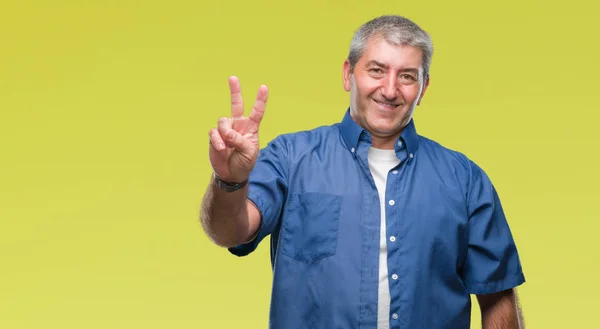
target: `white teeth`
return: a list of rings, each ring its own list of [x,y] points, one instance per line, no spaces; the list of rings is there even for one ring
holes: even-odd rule
[[[396,105],[388,103],[376,101],[376,102],[385,106],[392,107],[392,108],[396,107]]]

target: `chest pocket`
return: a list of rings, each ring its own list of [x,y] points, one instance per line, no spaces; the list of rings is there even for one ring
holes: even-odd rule
[[[291,195],[284,212],[280,241],[280,248],[282,253],[300,262],[311,263],[335,255],[337,248],[339,221],[343,196],[313,192],[304,193]]]

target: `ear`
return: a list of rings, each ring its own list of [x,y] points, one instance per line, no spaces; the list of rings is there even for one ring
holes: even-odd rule
[[[424,84],[423,89],[419,98],[417,105],[421,105],[420,104],[428,87],[429,83],[429,75],[426,79]]]
[[[343,83],[344,89],[347,93],[348,92],[351,90],[351,79],[350,64],[348,60],[345,60],[343,66]]]

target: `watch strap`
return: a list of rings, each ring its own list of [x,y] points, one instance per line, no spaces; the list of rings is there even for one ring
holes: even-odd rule
[[[225,181],[221,179],[215,174],[213,174],[213,181],[214,179],[216,185],[221,189],[227,192],[233,192],[238,190],[244,187],[248,184],[248,178],[244,181],[238,183],[236,182],[231,182]]]

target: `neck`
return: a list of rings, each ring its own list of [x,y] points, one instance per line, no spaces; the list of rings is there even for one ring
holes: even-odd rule
[[[401,134],[404,129],[404,126],[400,131],[393,135],[389,136],[380,136],[376,135],[371,131],[370,131],[372,143],[372,147],[380,149],[394,149],[395,147],[394,145],[396,141]],[[350,115],[356,123],[364,129],[368,130],[364,121],[356,117],[352,107],[351,108]]]
[[[371,137],[372,139],[372,147],[380,149],[385,149],[389,150],[395,148],[394,144],[400,134],[396,135],[387,137],[380,137],[372,135]]]

